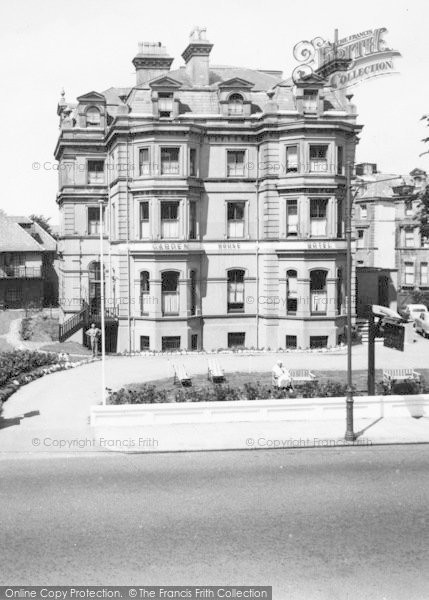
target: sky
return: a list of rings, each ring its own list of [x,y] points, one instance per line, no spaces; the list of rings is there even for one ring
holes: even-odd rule
[[[297,42],[318,36],[332,40],[336,27],[340,38],[378,27],[387,27],[385,38],[389,46],[402,54],[395,62],[397,74],[367,80],[352,88],[359,117],[357,122],[364,125],[357,152],[357,161],[377,163],[380,170],[389,173],[409,173],[415,166],[429,171],[429,154],[419,157],[427,149],[421,141],[429,132],[421,116],[429,112],[429,38],[427,30],[429,3],[424,0],[393,3],[383,0],[364,0],[352,5],[341,0],[293,2],[289,0],[212,0],[164,0],[157,2],[146,0],[74,0],[70,4],[51,0],[14,0],[10,2],[0,2],[0,103],[3,125],[0,158],[2,180],[0,208],[10,214],[44,214],[56,225],[60,219],[56,203],[57,175],[53,153],[59,132],[56,108],[63,87],[68,101],[74,102],[77,96],[93,90],[101,92],[112,86],[133,86],[135,78],[132,62],[139,41],[161,41],[174,58],[173,69],[183,64],[181,55],[188,42],[189,33],[195,25],[207,27],[207,37],[214,45],[211,55],[211,63],[262,69],[282,70],[287,78],[297,64],[293,57],[293,47]]]

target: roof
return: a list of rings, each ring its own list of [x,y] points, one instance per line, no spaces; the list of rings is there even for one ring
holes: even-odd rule
[[[40,252],[43,250],[42,246],[37,243],[30,234],[25,231],[19,224],[1,215],[0,216],[0,252],[17,252],[32,251]]]
[[[394,193],[392,188],[400,184],[400,176],[394,174],[378,173],[370,176],[375,181],[371,182],[366,182],[362,192],[358,194],[357,200],[376,198],[392,198],[393,200]],[[392,181],[384,181],[384,180],[392,179]]]
[[[38,244],[38,250],[51,251],[56,251],[56,240],[36,222],[32,221],[30,218],[23,216],[8,216],[10,215],[4,217],[14,224],[17,224],[22,232]],[[1,241],[0,243],[0,249],[1,247]]]

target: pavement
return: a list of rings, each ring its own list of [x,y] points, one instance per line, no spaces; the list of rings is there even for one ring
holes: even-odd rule
[[[429,489],[429,445],[312,450],[132,455],[116,454],[49,458],[38,455],[20,460],[6,459],[1,462],[2,482],[0,489],[1,532],[4,549],[0,572],[0,585],[135,585],[272,585],[274,600],[426,600],[429,596],[429,547],[427,540]]]
[[[89,424],[90,407],[101,403],[101,361],[73,369],[52,374],[23,387],[4,404],[0,425],[0,451],[5,453],[18,452],[22,453],[46,451],[57,452],[54,446],[49,449],[41,443],[39,449],[33,445],[33,438],[84,439],[92,434]],[[190,355],[115,357],[106,357],[106,387],[117,389],[126,384],[160,379],[173,374],[172,363],[179,361],[184,364],[191,375],[207,372],[207,354]],[[219,362],[226,372],[248,371],[250,378],[254,372],[269,371],[280,357],[288,368],[310,368],[317,371],[346,369],[346,354],[296,352],[285,354],[218,354]],[[371,444],[429,442],[429,428],[427,416],[417,420],[410,417],[401,419],[383,419],[375,423],[370,419],[359,420],[355,425],[355,431],[364,431],[371,426]],[[378,345],[376,351],[376,368],[412,367],[417,369],[428,367],[429,341],[419,337],[418,342],[407,344],[404,353]],[[297,421],[287,425],[283,422],[279,424],[279,440],[286,434],[288,439],[313,438],[338,439],[344,435],[344,420],[316,422]],[[367,346],[361,345],[353,348],[353,369],[365,369],[367,358]]]

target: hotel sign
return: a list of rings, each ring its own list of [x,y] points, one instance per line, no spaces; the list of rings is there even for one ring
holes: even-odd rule
[[[388,47],[384,38],[387,28],[380,28],[364,31],[344,38],[331,43],[319,37],[315,38],[311,41],[303,41],[295,45],[293,53],[296,60],[302,64],[295,68],[292,75],[295,82],[303,81],[312,75],[318,75],[328,79],[330,86],[335,89],[342,89],[350,87],[366,79],[383,75],[395,73],[394,66],[394,58],[401,56],[399,52]]]

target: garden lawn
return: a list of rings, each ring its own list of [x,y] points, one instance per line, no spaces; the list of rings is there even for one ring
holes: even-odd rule
[[[229,373],[225,372],[226,384],[232,387],[243,387],[245,383],[254,383],[259,382],[263,385],[271,386],[271,373],[267,372],[235,372]],[[178,384],[174,384],[172,376],[168,378],[141,383],[129,384],[125,386],[126,389],[139,390],[143,388],[147,385],[152,385],[156,386],[157,390],[164,390],[168,392],[174,392],[182,387]],[[328,381],[344,383],[345,385],[347,376],[346,371],[312,371],[320,383],[324,383]],[[367,390],[367,370],[353,371],[353,383],[358,393],[365,394]],[[194,388],[200,389],[216,385],[207,380],[207,375],[194,375],[192,378],[192,384]],[[376,393],[382,393],[382,389],[380,384],[382,380],[382,370],[376,370]],[[429,382],[429,369],[419,369],[423,382]]]

